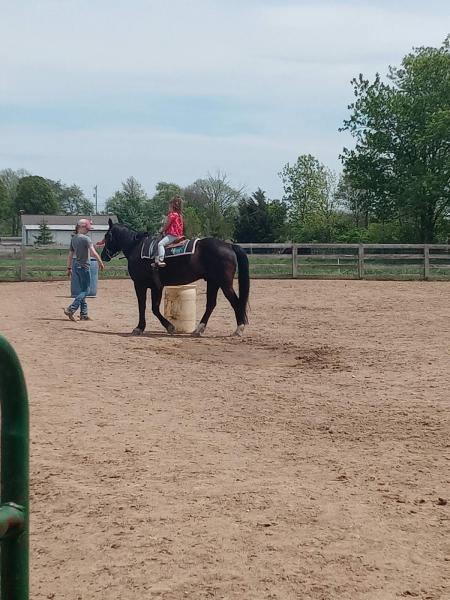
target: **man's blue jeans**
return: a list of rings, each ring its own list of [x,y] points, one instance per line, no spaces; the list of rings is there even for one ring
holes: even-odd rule
[[[73,266],[74,272],[73,274],[78,284],[80,291],[71,304],[68,309],[73,313],[80,307],[80,313],[82,317],[88,317],[88,309],[86,301],[86,298],[89,293],[91,280],[90,275],[90,270],[89,266],[84,266],[74,260]]]

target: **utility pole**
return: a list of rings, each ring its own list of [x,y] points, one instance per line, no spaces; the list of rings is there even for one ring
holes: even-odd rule
[[[95,214],[98,214],[98,187],[96,184],[93,189],[94,189],[95,207]]]

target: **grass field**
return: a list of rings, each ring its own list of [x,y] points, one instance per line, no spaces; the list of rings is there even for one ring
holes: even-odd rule
[[[26,280],[58,280],[66,277],[67,248],[26,249]],[[323,259],[316,258],[312,255],[298,256],[297,277],[302,278],[326,278],[349,279],[358,278],[357,258]],[[366,259],[364,263],[364,279],[380,279],[415,280],[423,278],[423,261],[419,259],[410,259],[406,258],[399,260],[384,259],[381,253],[379,258]],[[249,255],[251,278],[292,278],[292,256],[285,254]],[[12,281],[21,279],[21,257],[20,250],[0,257],[0,281]],[[430,256],[430,280],[450,280],[450,264],[448,259]],[[127,277],[126,261],[116,260],[106,265],[105,271],[99,274],[101,279]]]

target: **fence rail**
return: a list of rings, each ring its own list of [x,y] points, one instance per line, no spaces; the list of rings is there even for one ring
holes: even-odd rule
[[[248,253],[252,269],[252,275],[258,277],[281,275],[287,277],[306,279],[312,278],[385,279],[450,279],[450,246],[445,244],[338,244],[324,243],[280,244],[244,243],[240,246]],[[273,267],[284,267],[283,273]],[[285,263],[276,262],[283,256]]]
[[[255,278],[307,278],[374,279],[397,279],[450,280],[450,245],[436,244],[319,244],[307,243],[303,244],[283,243],[244,243],[239,245],[247,252],[250,263],[250,275]],[[0,254],[0,280],[23,281],[64,279],[66,275],[67,248],[44,247],[32,249],[22,246],[11,251],[7,256]],[[121,260],[106,264],[105,270],[100,274],[100,278],[114,278],[127,277],[127,263]]]

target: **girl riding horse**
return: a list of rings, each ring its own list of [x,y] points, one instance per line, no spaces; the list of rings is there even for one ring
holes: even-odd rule
[[[218,291],[220,288],[234,310],[237,326],[234,335],[242,335],[247,319],[247,309],[250,287],[248,256],[240,246],[212,238],[199,239],[194,254],[187,254],[165,260],[167,265],[164,269],[154,269],[149,266],[149,260],[141,257],[141,248],[146,234],[139,233],[123,224],[114,224],[109,219],[109,229],[105,236],[105,243],[101,256],[106,263],[122,251],[128,261],[128,272],[134,283],[139,309],[139,321],[132,334],[142,334],[146,327],[145,311],[146,307],[147,289],[151,289],[152,307],[153,313],[169,333],[174,333],[175,327],[160,313],[160,305],[163,287],[188,284],[200,279],[205,279],[207,283],[207,296],[206,310],[193,334],[198,336],[202,334],[216,305]],[[239,295],[237,295],[233,287],[233,281],[237,269],[238,271]]]

